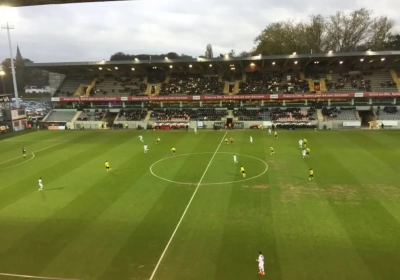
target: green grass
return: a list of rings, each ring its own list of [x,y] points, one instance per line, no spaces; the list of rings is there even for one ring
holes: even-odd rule
[[[278,141],[264,131],[229,131],[226,137],[235,137],[234,145],[220,144],[226,131],[200,131],[196,136],[193,132],[109,131],[34,132],[0,140],[0,273],[5,273],[65,278],[110,280],[149,279],[195,190],[197,191],[156,272],[154,279],[230,279],[258,279],[256,257],[260,249],[265,255],[266,279],[342,280],[398,279],[400,272],[400,159],[399,132],[365,131],[280,131]],[[308,138],[311,158],[302,159],[298,143],[299,138]],[[244,181],[239,172],[239,166],[233,163],[232,153],[238,153],[239,164],[246,168],[248,181]],[[145,155],[137,137],[141,133],[151,150]],[[38,191],[37,179],[43,177],[45,191]],[[315,171],[315,180],[308,181],[308,171],[311,166]],[[104,166],[105,159],[111,162],[112,172],[106,173]],[[26,159],[21,157],[21,146],[26,147],[29,154]],[[158,176],[166,178],[168,182],[155,177],[149,170],[153,164],[152,171]],[[275,149],[275,156],[268,155],[271,144]],[[170,148],[177,147],[177,155],[172,157]],[[154,143],[157,137],[161,138],[160,146]],[[254,145],[249,143],[250,134],[254,139]],[[0,279],[17,279],[1,275]]]

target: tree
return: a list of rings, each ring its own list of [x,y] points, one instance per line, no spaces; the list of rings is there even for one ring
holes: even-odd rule
[[[270,24],[262,31],[260,35],[256,37],[254,41],[256,45],[254,52],[264,55],[278,55],[287,54],[295,52],[303,53],[310,50],[307,46],[305,37],[306,31],[306,27],[304,23],[298,22],[297,23],[292,20],[287,20],[289,21],[284,21]]]
[[[251,52],[243,51],[237,56],[242,57],[244,58],[253,56],[253,54]]]
[[[371,25],[370,30],[371,28],[371,34],[367,44],[366,44],[368,49],[377,50],[382,50],[386,49],[386,45],[390,39],[391,34],[392,35],[390,31],[391,31],[394,25],[394,21],[384,16],[377,18]]]
[[[326,29],[326,22],[323,16],[321,15],[311,15],[309,21],[309,22],[305,27],[305,33],[306,45],[310,48],[310,52],[312,49],[312,52],[319,53],[324,52],[326,49],[327,40],[328,40]]]
[[[25,68],[25,63],[32,63],[32,61],[28,59],[14,59],[14,64],[16,75],[17,87],[20,92],[25,88],[25,85],[29,83],[31,79],[37,77],[41,75],[41,71],[30,68]],[[3,71],[5,72],[4,83],[9,93],[13,87],[12,71],[11,64],[11,60],[8,58],[1,63]]]
[[[385,49],[388,50],[400,50],[400,34],[390,35],[385,45]]]
[[[166,54],[158,54],[160,55],[154,54],[142,54],[134,55],[126,54],[122,52],[118,52],[110,56],[110,61],[135,60],[134,59],[144,60],[148,60],[153,59],[151,60],[165,59],[166,56],[169,59],[178,59],[187,58],[191,58],[193,57],[184,54],[180,55],[179,55],[175,52],[170,52]]]
[[[387,48],[393,26],[393,21],[387,17],[373,17],[372,11],[363,8],[349,13],[342,12],[338,12],[326,18],[321,15],[311,15],[308,21],[304,22],[297,22],[293,20],[282,21],[269,24],[254,40],[255,45],[254,50],[256,53],[266,55],[275,55],[290,54],[294,52],[301,53],[308,53],[311,51],[315,53],[332,51],[337,52],[347,52],[370,49],[377,51]]]
[[[228,57],[232,58],[235,57],[235,53],[236,54],[234,50],[232,48],[231,50],[228,54]]]

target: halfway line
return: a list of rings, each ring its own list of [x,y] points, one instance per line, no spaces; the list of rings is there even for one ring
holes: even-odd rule
[[[169,247],[177,231],[187,212],[205,176],[212,162],[220,147],[223,142],[227,132],[225,132],[225,133],[217,148],[213,154],[206,168],[197,185],[195,190],[188,203],[179,221],[170,238],[164,250],[161,255],[160,259],[158,261],[154,270],[149,279],[149,280],[153,279],[162,260],[164,258],[165,254]]]

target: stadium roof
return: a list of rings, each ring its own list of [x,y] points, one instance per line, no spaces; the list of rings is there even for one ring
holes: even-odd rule
[[[205,70],[212,66],[221,69],[245,69],[250,66],[254,66],[258,68],[283,67],[288,68],[292,66],[304,67],[309,65],[317,64],[320,66],[332,66],[336,64],[342,64],[346,65],[362,63],[367,65],[374,66],[383,64],[387,66],[391,65],[400,66],[400,51],[392,51],[376,52],[368,51],[366,52],[338,53],[308,54],[276,55],[272,56],[256,56],[244,58],[215,58],[211,59],[199,58],[194,58],[146,60],[112,61],[78,62],[31,63],[27,63],[25,66],[67,75],[76,74],[95,73],[101,71],[129,71],[146,72],[150,69],[156,67],[165,70],[170,68],[186,70],[191,67]]]
[[[60,4],[84,3],[89,2],[105,2],[114,1],[112,0],[0,0],[0,5],[3,5],[11,7],[35,6],[41,5]],[[117,0],[120,1],[130,1],[128,0]]]

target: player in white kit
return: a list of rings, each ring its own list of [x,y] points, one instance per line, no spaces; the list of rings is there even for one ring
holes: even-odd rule
[[[235,164],[238,163],[236,154],[234,154],[233,159]]]
[[[263,275],[265,275],[264,268],[264,255],[263,257],[261,250],[259,253],[258,259],[256,260],[258,263],[259,270],[258,274]]]
[[[268,130],[268,134],[271,135],[272,133],[272,131],[270,127]]]
[[[39,187],[40,187],[39,190],[43,190],[43,184],[41,176],[38,181]]]
[[[142,142],[144,142],[143,137],[141,134],[139,137],[138,135],[139,140]]]
[[[302,141],[300,138],[299,143],[300,148],[302,148],[303,143],[303,139]]]
[[[250,138],[250,143],[253,144],[253,139],[251,135]]]
[[[194,133],[197,134],[197,127],[194,128]]]
[[[306,151],[304,148],[302,151],[302,157],[305,158],[306,156]]]
[[[149,150],[147,145],[145,143],[144,148],[144,153],[147,153],[148,149]]]

